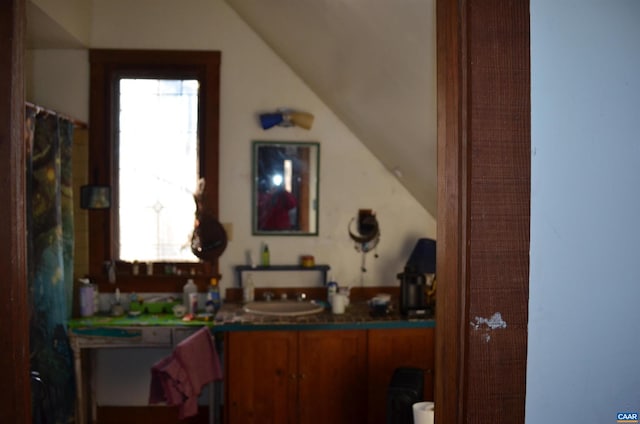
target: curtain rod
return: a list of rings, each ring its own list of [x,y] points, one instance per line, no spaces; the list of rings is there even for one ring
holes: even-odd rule
[[[30,102],[25,102],[25,105],[36,110],[36,114],[42,112],[51,115],[57,116],[61,118],[65,119],[73,123],[75,128],[88,129],[88,125],[85,123],[53,110],[34,104]]]

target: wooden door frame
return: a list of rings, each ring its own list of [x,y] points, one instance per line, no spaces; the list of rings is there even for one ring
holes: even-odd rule
[[[436,369],[435,388],[436,422],[449,424],[478,423],[524,423],[525,415],[527,325],[528,320],[530,189],[530,117],[529,2],[518,0],[437,0],[438,174],[437,265],[438,289],[436,303]],[[477,324],[499,312],[505,327],[497,330]]]
[[[27,290],[26,205],[25,201],[26,185],[26,147],[23,141],[25,108],[24,81],[25,0],[5,0],[0,7],[0,202],[3,210],[3,218],[0,224],[0,273],[2,277],[0,284],[2,324],[0,328],[0,390],[0,422],[27,423],[31,422],[29,343],[29,320]]]
[[[441,423],[487,422],[469,413],[470,398],[476,405],[485,398],[488,408],[514,409],[513,421],[492,421],[516,423],[525,421],[523,408],[525,381],[521,378],[514,383],[503,374],[495,376],[491,383],[503,386],[505,397],[491,397],[486,385],[477,385],[468,378],[470,368],[499,366],[500,357],[493,352],[479,366],[472,355],[479,342],[469,335],[469,305],[476,300],[475,282],[470,274],[469,222],[470,164],[473,159],[469,144],[475,135],[469,124],[469,114],[478,99],[470,95],[468,43],[482,28],[481,21],[468,22],[469,7],[480,4],[485,11],[494,11],[494,17],[509,20],[515,3],[527,10],[526,23],[522,15],[513,22],[512,30],[529,33],[528,2],[489,0],[437,0],[438,70],[438,275],[439,281],[436,336],[436,420]],[[26,151],[23,141],[24,123],[24,74],[25,0],[6,0],[0,7],[0,150],[0,204],[5,205],[5,219],[0,225],[0,270],[4,276],[0,291],[4,299],[1,313],[11,325],[0,325],[0,372],[4,396],[0,397],[0,422],[31,422],[30,399],[26,252],[25,174],[23,169]],[[521,309],[508,317],[526,321],[527,296],[509,299]],[[526,347],[526,325],[523,340],[521,328],[505,330],[505,334],[515,343]],[[518,349],[516,372],[520,377],[526,366],[526,356]],[[510,90],[524,89],[522,94],[528,95],[531,83],[527,80]],[[515,403],[510,403],[506,391],[514,388],[518,391]],[[520,137],[530,138],[530,126],[520,130]],[[525,264],[511,272],[524,273],[528,270],[528,257]],[[528,248],[528,230],[519,237]],[[530,168],[524,167],[523,173],[526,180]],[[518,47],[525,50],[528,58],[528,44]],[[528,291],[528,282],[519,289]],[[506,380],[513,384],[504,386]],[[513,54],[513,49],[504,54]]]

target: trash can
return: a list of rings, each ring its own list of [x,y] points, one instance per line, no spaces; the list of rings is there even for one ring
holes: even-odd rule
[[[401,367],[394,370],[387,392],[387,424],[413,424],[413,413],[412,406],[413,404],[424,400],[424,372],[422,369],[409,367]]]

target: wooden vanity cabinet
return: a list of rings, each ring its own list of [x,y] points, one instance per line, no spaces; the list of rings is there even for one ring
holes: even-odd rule
[[[225,422],[229,424],[239,423],[308,424],[333,424],[361,422],[366,415],[367,379],[367,333],[360,330],[323,330],[319,331],[285,331],[229,332],[226,337],[226,379]]]
[[[297,345],[297,333],[287,331],[266,331],[264,332],[234,332],[226,334],[224,359],[226,371],[224,379],[225,385],[224,416],[226,423],[295,423],[295,405],[294,401],[297,397],[297,368],[298,364]]]
[[[434,328],[410,328],[406,329],[374,329],[368,330],[368,424],[386,424],[387,390],[394,370],[399,367],[413,367],[422,369],[424,373],[424,400],[433,401],[434,375]]]

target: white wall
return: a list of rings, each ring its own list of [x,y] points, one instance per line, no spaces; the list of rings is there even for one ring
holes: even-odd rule
[[[222,287],[234,286],[233,265],[246,264],[245,252],[250,249],[257,259],[261,242],[269,242],[272,264],[295,264],[301,254],[314,254],[317,263],[329,264],[338,283],[349,285],[397,285],[396,273],[401,272],[417,239],[421,237],[436,237],[435,221],[327,107],[266,45],[222,0],[94,0],[92,4],[92,20],[91,46],[97,48],[222,50],[220,138],[220,221],[233,224],[233,237],[221,259]],[[250,228],[251,144],[252,140],[288,140],[317,141],[321,143],[320,174],[320,224],[318,237],[252,237]],[[86,55],[70,52],[64,53],[62,62],[49,51],[34,51],[33,58],[33,101],[82,117],[77,105],[88,104],[88,66]],[[147,403],[149,367],[163,352],[136,353],[136,358],[148,357],[147,362],[126,371],[124,380],[113,381],[114,369],[120,366],[123,353],[101,351],[98,362],[98,401],[104,405],[143,405]],[[367,257],[367,273],[360,273],[361,257],[348,235],[347,225],[360,208],[374,209],[381,226],[381,241],[378,248],[379,258]],[[286,106],[315,114],[314,127],[309,131],[296,128],[260,130],[256,113]],[[254,274],[256,285],[278,285],[278,281],[262,279]],[[75,91],[60,88],[78,82]],[[52,75],[46,71],[51,68],[57,71]],[[58,70],[69,68],[68,75]]]
[[[79,121],[87,123],[89,114],[89,74],[88,51],[81,49],[43,49],[29,51],[27,55],[26,97],[28,101],[55,111],[62,112]]]
[[[573,422],[600,424],[616,422],[616,412],[640,411],[639,333],[640,309],[639,249],[640,231],[640,125],[640,2],[633,0],[601,1],[579,1],[531,0],[532,145],[531,256],[526,422],[530,424]]]

